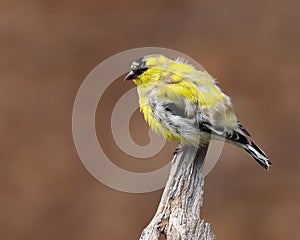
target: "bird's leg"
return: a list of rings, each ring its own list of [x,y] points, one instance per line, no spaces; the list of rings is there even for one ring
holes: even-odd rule
[[[180,144],[177,148],[176,146],[175,152],[174,150],[173,155],[177,155],[177,154],[181,148]]]

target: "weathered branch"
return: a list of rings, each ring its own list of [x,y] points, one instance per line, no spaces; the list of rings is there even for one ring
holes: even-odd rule
[[[207,147],[202,147],[198,149],[190,146],[183,146],[174,157],[172,162],[172,166],[169,177],[158,208],[156,213],[149,225],[144,229],[139,240],[159,240],[161,235],[165,236],[167,240],[216,240],[209,224],[200,219],[200,208],[203,204],[204,184],[204,177],[202,172],[203,168],[202,167],[207,150]]]

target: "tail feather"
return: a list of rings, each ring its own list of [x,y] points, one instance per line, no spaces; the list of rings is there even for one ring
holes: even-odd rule
[[[243,146],[243,147],[250,155],[253,158],[263,167],[268,170],[272,164],[269,160],[265,153],[251,141],[249,142],[251,143],[244,145]]]
[[[261,166],[268,170],[272,164],[269,160],[269,159],[263,151],[250,140],[248,136],[244,136],[244,135],[236,131],[232,131],[234,132],[231,134],[226,135],[225,138],[231,142],[241,147],[247,151],[251,157],[255,159]]]
[[[250,135],[248,131],[239,123],[239,127],[238,131],[234,130],[230,132],[221,132],[216,129],[211,125],[207,123],[202,123],[199,127],[201,130],[215,135],[224,138],[229,142],[238,146],[246,150],[252,158],[253,158],[263,167],[268,170],[272,164],[269,160],[269,159],[263,151],[250,140]]]

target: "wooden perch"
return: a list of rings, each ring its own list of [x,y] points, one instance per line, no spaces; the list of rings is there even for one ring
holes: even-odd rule
[[[200,219],[200,209],[203,203],[204,186],[203,165],[208,146],[197,149],[195,147],[187,146],[182,146],[175,155],[172,161],[172,168],[158,208],[156,213],[149,225],[144,229],[139,240],[159,240],[163,234],[167,240],[216,240],[209,224]]]

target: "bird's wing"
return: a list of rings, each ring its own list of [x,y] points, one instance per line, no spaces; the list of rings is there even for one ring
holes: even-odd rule
[[[249,138],[250,136],[248,132],[243,131],[242,132],[240,128],[233,130],[220,127],[216,126],[213,126],[207,119],[206,121],[200,122],[199,123],[199,127],[202,131],[206,131],[207,132],[226,139],[228,141],[236,143],[243,145],[249,144],[250,142]]]
[[[235,115],[231,101],[229,97],[221,91],[221,90],[214,82],[213,78],[207,72],[199,72],[200,75],[189,76],[185,75],[180,76],[174,73],[170,73],[166,78],[163,93],[167,95],[171,102],[167,104],[170,111],[173,115],[177,115],[181,117],[190,119],[195,118],[195,124],[199,124],[199,128],[207,129],[217,135],[227,137],[234,134],[233,131],[236,130],[240,133],[246,136],[251,136],[248,132],[238,121]]]
[[[240,131],[242,131],[242,134],[243,132],[246,136],[251,137],[251,134],[246,130],[242,124],[238,121],[238,123]]]
[[[191,104],[191,103],[183,99],[178,99],[178,101],[174,101],[174,100],[171,102],[166,101],[163,105],[165,109],[167,112],[171,112],[172,114],[173,115],[181,117],[184,119],[191,119],[195,118],[197,113],[196,108],[198,107],[194,104]]]
[[[223,138],[231,138],[231,135],[233,135],[233,131],[227,131],[225,126],[223,125],[214,125],[211,120],[209,116],[205,113],[206,111],[201,112],[199,109],[196,109],[196,106],[191,104],[188,102],[164,102],[163,106],[166,112],[169,112],[171,115],[168,120],[168,121],[172,122],[175,118],[177,123],[179,118],[181,122],[182,125],[184,122],[188,123],[201,131],[219,136]]]

